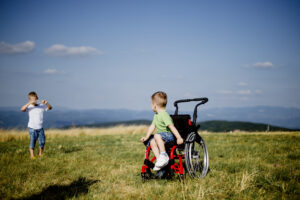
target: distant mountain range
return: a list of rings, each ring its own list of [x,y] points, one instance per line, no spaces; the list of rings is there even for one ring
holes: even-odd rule
[[[260,106],[253,107],[228,108],[212,108],[208,109],[198,108],[198,121],[226,120],[227,121],[241,121],[267,124],[275,126],[293,129],[300,129],[300,109],[295,108]],[[149,110],[145,111],[139,111],[123,109],[105,109],[79,110],[69,109],[58,107],[54,107],[54,109],[46,113],[45,114],[44,128],[61,128],[71,126],[89,125],[112,122],[117,122],[137,120],[152,120],[153,116],[153,111]],[[21,112],[19,107],[2,107],[0,110],[0,128],[4,129],[17,128],[26,128],[28,121],[28,114]],[[169,114],[173,114],[174,110],[168,110]],[[183,113],[193,114],[190,112],[180,112]]]
[[[244,122],[236,121],[214,120],[210,121],[208,121],[200,122],[200,130],[204,130],[214,132],[226,132],[238,130],[243,131],[294,131],[297,129],[291,129],[280,127],[270,125],[261,123]],[[101,128],[114,126],[119,125],[149,125],[151,124],[151,120],[132,120],[130,121],[112,122],[100,123],[87,125],[69,126],[63,128],[80,127]]]

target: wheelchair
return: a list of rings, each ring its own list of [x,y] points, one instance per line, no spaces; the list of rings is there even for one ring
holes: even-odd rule
[[[208,172],[209,168],[209,158],[207,148],[204,140],[198,133],[200,126],[196,124],[197,116],[197,110],[198,106],[202,105],[208,102],[208,98],[204,98],[184,99],[178,100],[174,102],[175,109],[175,113],[172,115],[170,115],[173,121],[174,125],[180,134],[184,141],[184,143],[180,145],[174,144],[166,144],[166,150],[168,154],[170,159],[168,165],[161,169],[157,174],[162,173],[158,177],[156,174],[156,178],[171,178],[175,174],[179,175],[180,180],[184,180],[186,172],[188,173],[191,178],[201,178],[205,177]],[[153,177],[152,169],[154,168],[154,162],[156,159],[153,154],[151,158],[151,147],[149,144],[145,151],[145,157],[143,166],[141,174],[143,182]],[[187,114],[178,114],[178,103],[191,102],[193,101],[200,102],[195,105],[193,115],[193,119],[191,122],[191,116]],[[145,146],[146,146],[148,142],[153,136],[153,134],[148,140],[144,142]]]

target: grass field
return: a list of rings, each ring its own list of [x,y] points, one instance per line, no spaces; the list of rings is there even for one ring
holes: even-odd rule
[[[182,183],[175,177],[171,180],[151,180],[143,184],[140,174],[144,153],[144,145],[138,141],[146,130],[146,126],[134,126],[124,127],[120,126],[115,128],[94,129],[46,130],[46,144],[44,156],[35,160],[30,160],[28,149],[29,141],[27,131],[12,130],[8,131],[0,130],[0,199],[300,199],[300,132],[247,132],[225,133],[200,133],[206,141],[210,158],[210,171],[204,179],[191,179],[187,176],[186,182]]]

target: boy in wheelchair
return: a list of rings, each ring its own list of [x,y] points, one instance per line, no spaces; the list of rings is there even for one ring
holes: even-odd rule
[[[167,94],[163,92],[159,91],[154,93],[151,97],[151,101],[152,109],[155,112],[152,123],[148,129],[147,133],[145,137],[141,138],[141,141],[144,142],[147,147],[150,145],[153,152],[157,160],[153,169],[154,171],[158,171],[167,165],[169,161],[169,157],[166,151],[165,144],[173,144],[177,143],[178,145],[183,144],[183,140],[177,129],[175,127],[172,119],[166,110],[167,100]],[[152,134],[155,130],[156,128],[156,133],[153,138]]]

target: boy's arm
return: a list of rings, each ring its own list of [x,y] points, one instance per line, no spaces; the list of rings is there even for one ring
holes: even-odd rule
[[[49,111],[50,110],[52,109],[52,106],[45,100],[43,100],[42,103],[46,105]]]
[[[147,133],[145,137],[141,138],[142,143],[143,142],[149,139],[149,138],[154,131],[155,129],[155,125],[153,124],[151,124],[148,129]]]
[[[168,125],[168,126],[172,132],[175,136],[177,140],[177,144],[182,144],[183,142],[183,140],[181,136],[178,131],[174,125],[175,124],[172,124]]]
[[[26,112],[26,111],[28,107],[32,102],[28,102],[28,103],[21,107],[21,111]]]

